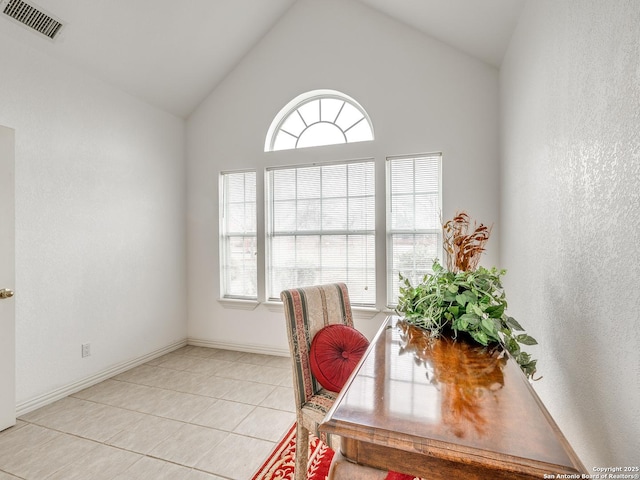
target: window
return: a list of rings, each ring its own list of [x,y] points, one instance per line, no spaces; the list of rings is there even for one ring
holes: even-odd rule
[[[233,298],[257,299],[257,282],[256,189],[256,172],[251,170],[246,172],[221,173],[220,180],[221,199],[220,203],[221,235],[220,241],[221,263],[221,282],[222,298]]]
[[[441,207],[440,181],[441,175],[441,153],[423,156],[391,157],[387,159],[387,300],[389,305],[396,305],[399,289],[399,273],[408,278],[414,283],[420,280],[426,273],[430,272],[433,260],[440,257],[442,240],[440,215]]]
[[[267,299],[277,300],[281,291],[293,287],[340,281],[347,283],[351,301],[354,305],[375,306],[375,237],[374,160],[268,169],[267,182]]]
[[[364,109],[353,99],[339,92],[327,90],[319,90],[306,93],[296,98],[281,110],[275,118],[268,132],[264,151],[274,151],[373,140],[373,128],[370,120]]]
[[[228,302],[235,308],[263,301],[279,301],[280,292],[285,289],[332,282],[346,282],[353,306],[380,307],[377,294],[391,306],[397,304],[400,273],[415,283],[431,270],[433,260],[441,257],[442,242],[441,223],[441,153],[390,157],[386,158],[386,186],[382,181],[378,188],[386,188],[386,209],[380,204],[376,213],[375,159],[327,162],[283,167],[269,167],[259,170],[220,173],[220,252],[221,298],[247,300],[254,302]],[[316,90],[296,97],[283,107],[271,123],[265,141],[265,152],[374,140],[373,126],[365,110],[352,98],[334,90]],[[386,244],[387,258],[376,258],[376,240]],[[312,152],[314,158],[326,158],[325,153],[333,155],[333,150]],[[256,191],[264,194],[264,204],[257,204]],[[257,217],[262,222],[264,211],[264,223],[257,229]],[[375,229],[386,222],[386,230]],[[257,230],[264,234],[258,243]],[[279,154],[269,154],[269,158],[280,158]],[[376,285],[376,275],[384,280]],[[378,198],[383,199],[382,191],[378,191]]]

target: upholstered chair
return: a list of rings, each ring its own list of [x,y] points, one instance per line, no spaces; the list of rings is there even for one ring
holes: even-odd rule
[[[294,390],[297,422],[295,480],[305,480],[307,472],[309,431],[313,433],[334,450],[339,449],[339,437],[326,435],[318,433],[318,427],[335,400],[336,394],[323,388],[314,377],[311,371],[309,354],[312,340],[318,331],[329,324],[342,324],[353,327],[352,312],[347,287],[342,283],[337,283],[286,290],[280,294],[283,301],[290,349],[292,358]]]

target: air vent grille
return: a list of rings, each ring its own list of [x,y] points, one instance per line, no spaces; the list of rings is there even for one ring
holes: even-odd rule
[[[4,9],[3,13],[24,25],[42,34],[51,39],[59,32],[63,25],[60,21],[55,19],[35,6],[21,0],[8,0]]]

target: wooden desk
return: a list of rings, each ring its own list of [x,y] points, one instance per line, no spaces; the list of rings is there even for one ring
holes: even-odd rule
[[[329,411],[320,430],[342,436],[341,452],[348,460],[364,465],[435,479],[467,479],[540,480],[547,474],[581,474],[587,472],[513,359],[501,352],[459,340],[455,342],[445,338],[430,340],[421,329],[409,325],[395,317],[389,317],[384,323],[363,358]]]

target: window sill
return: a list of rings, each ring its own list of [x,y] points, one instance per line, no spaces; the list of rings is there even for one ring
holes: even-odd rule
[[[382,310],[372,307],[359,307],[355,306],[357,307],[352,307],[352,311],[353,317],[362,320],[368,320],[374,318]],[[277,313],[284,313],[283,303],[276,301],[266,301],[261,304],[270,311]]]
[[[260,304],[268,310],[275,313],[283,313],[284,311],[283,303],[278,301],[269,301],[259,302],[255,300],[221,298],[217,300],[223,307],[228,309],[251,310],[255,310]],[[373,307],[368,307],[352,306],[352,313],[354,318],[360,320],[370,320],[380,313],[391,314],[395,312],[393,310],[388,308],[380,309]]]
[[[235,299],[225,298],[221,298],[217,301],[225,308],[231,309],[248,310],[255,310],[260,303],[255,300]]]
[[[382,310],[372,307],[352,307],[352,314],[355,319],[362,320],[369,320],[375,317]]]
[[[261,304],[267,309],[272,312],[279,313],[283,313],[284,311],[284,307],[282,302],[276,301],[266,301]]]

